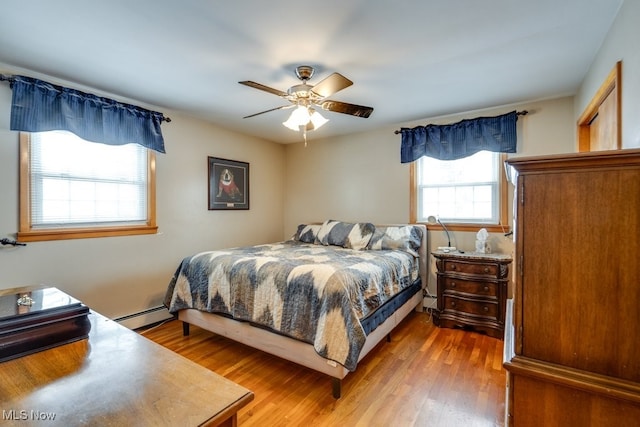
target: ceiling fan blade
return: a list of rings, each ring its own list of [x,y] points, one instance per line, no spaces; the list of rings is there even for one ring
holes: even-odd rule
[[[268,92],[277,95],[281,97],[286,97],[288,94],[285,92],[263,85],[262,84],[251,81],[241,81],[237,83],[239,83],[250,87]]]
[[[291,104],[290,105],[286,105],[274,108],[260,112],[250,115],[243,117],[244,118],[249,118],[266,113],[278,110],[291,108],[295,106],[296,105]]]
[[[362,106],[358,105],[340,102],[336,101],[327,100],[320,103],[319,105],[325,110],[351,115],[359,117],[368,118],[374,109],[371,107]]]
[[[313,92],[322,98],[325,98],[331,95],[352,85],[354,83],[342,75],[338,73],[334,73],[329,76],[321,81],[312,88],[312,92]]]

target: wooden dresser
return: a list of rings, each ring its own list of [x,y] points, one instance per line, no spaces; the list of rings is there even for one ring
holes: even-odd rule
[[[505,305],[508,283],[508,267],[512,260],[509,255],[452,252],[448,253],[437,251],[431,254],[436,258],[437,272],[437,311],[434,315],[434,323],[441,327],[463,327],[486,333],[491,336],[502,339],[504,335]]]
[[[507,162],[517,170],[515,203],[516,285],[505,340],[505,367],[507,371],[507,426],[640,426],[640,263],[638,259],[640,246],[640,150],[612,151],[511,159]]]

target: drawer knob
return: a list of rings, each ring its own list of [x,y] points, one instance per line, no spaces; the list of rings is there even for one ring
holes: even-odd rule
[[[485,292],[489,291],[489,287],[488,286],[484,286],[484,290]]]
[[[456,287],[456,283],[455,282],[451,282],[450,285],[451,288],[455,288]]]
[[[451,268],[452,270],[456,270],[457,268],[456,264],[451,264]]]
[[[488,306],[484,306],[483,309],[486,313],[487,312],[489,311],[489,307]]]
[[[489,267],[485,267],[484,270],[485,273],[489,273],[490,270]]]
[[[454,301],[452,301],[451,304],[452,307],[455,307],[456,306],[456,302]]]

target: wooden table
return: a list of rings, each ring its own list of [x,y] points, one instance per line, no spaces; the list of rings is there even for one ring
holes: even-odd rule
[[[237,425],[237,411],[254,399],[252,392],[94,312],[90,312],[91,327],[90,338],[0,363],[0,424],[26,426],[30,425],[65,426],[89,425],[94,426],[156,426]]]

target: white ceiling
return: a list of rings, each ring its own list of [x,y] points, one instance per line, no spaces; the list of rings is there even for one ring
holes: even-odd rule
[[[576,92],[624,0],[327,0],[308,3],[290,0],[56,0],[22,0],[3,5],[0,15],[0,72],[30,71],[53,77],[52,82],[72,82],[69,87],[87,87],[164,112],[175,110],[200,117],[232,130],[283,143],[300,142],[301,135],[281,126],[291,110],[275,111],[247,119],[241,117],[286,104],[275,95],[238,84],[240,80],[250,80],[284,91],[298,82],[293,69],[298,65],[313,65],[317,71],[310,85],[337,71],[352,80],[355,84],[328,99],[374,107],[374,111],[368,119],[330,112],[322,112],[331,121],[322,128],[309,134],[309,139],[348,134],[442,115],[572,94]]]

